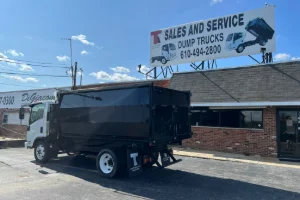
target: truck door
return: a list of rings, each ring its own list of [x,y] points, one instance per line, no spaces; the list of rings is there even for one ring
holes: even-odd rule
[[[233,42],[232,47],[234,49],[238,48],[239,45],[243,43],[243,33],[239,32],[240,33],[235,33],[233,38]]]
[[[36,139],[34,138],[43,137],[46,135],[46,131],[44,127],[45,123],[45,104],[41,103],[39,104],[35,104],[32,106],[31,107],[31,111],[28,129],[27,134],[27,139],[28,145],[32,146],[32,142]]]
[[[176,48],[174,44],[170,43],[169,46],[169,60],[173,60],[176,56]]]
[[[166,44],[162,46],[162,56],[165,57],[166,60],[170,60],[169,53],[169,48],[168,44]]]

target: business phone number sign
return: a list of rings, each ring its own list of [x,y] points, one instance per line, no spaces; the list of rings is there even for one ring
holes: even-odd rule
[[[208,20],[200,21],[182,25],[159,30],[151,32],[150,47],[150,66],[167,66],[200,61],[222,58],[246,55],[258,54],[263,46],[267,52],[272,52],[276,51],[274,21],[274,6],[267,6],[260,9]]]

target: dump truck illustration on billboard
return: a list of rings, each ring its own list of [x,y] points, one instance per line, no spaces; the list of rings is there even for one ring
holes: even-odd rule
[[[245,28],[245,30],[257,38],[255,40],[245,41],[244,42],[246,34],[246,33],[241,32],[231,33],[227,36],[226,43],[226,49],[230,51],[231,50],[236,50],[237,53],[242,53],[247,46],[250,46],[258,44],[261,46],[265,46],[268,41],[272,39],[275,31],[269,26],[263,18],[257,18],[248,22],[248,23]]]
[[[161,55],[159,56],[155,56],[150,58],[151,63],[154,63],[156,60],[162,62],[160,63],[165,64],[169,61],[173,60],[176,56],[176,46],[174,44],[170,43],[168,44],[166,44],[162,45]]]

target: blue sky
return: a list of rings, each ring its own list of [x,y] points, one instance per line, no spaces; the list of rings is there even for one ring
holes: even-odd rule
[[[83,84],[89,84],[103,82],[144,79],[143,75],[139,74],[136,70],[137,64],[143,64],[145,69],[149,64],[149,44],[151,31],[181,24],[232,14],[264,7],[265,2],[260,0],[191,0],[187,1],[173,0],[131,0],[127,1],[115,0],[106,1],[94,0],[85,1],[73,0],[50,0],[46,1],[30,0],[3,0],[1,2],[0,57],[11,60],[23,60],[44,62],[56,64],[65,64],[70,67],[70,54],[68,41],[61,40],[62,37],[73,38],[73,62],[78,61],[78,68],[83,68]],[[277,46],[277,51],[274,55],[277,61],[290,60],[300,57],[299,22],[299,13],[300,1],[294,0],[286,1],[278,0],[266,1],[275,7],[275,26]],[[0,91],[22,90],[31,87],[39,88],[65,86],[70,86],[71,78],[25,76],[13,74],[1,74],[0,79]],[[0,72],[39,74],[66,75],[66,68],[44,68],[37,66],[29,66],[25,63],[13,65],[0,61]],[[250,58],[246,56],[217,60],[218,68],[255,64]],[[186,65],[179,65],[180,71],[192,70]],[[16,85],[3,85],[3,83]],[[255,57],[260,59],[260,54]]]

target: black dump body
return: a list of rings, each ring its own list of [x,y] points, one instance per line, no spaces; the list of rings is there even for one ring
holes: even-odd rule
[[[245,29],[256,37],[258,38],[267,39],[272,39],[274,34],[274,30],[269,26],[263,18],[256,18],[255,20],[249,21],[245,28]]]
[[[173,90],[165,88],[156,87],[151,84],[128,87],[116,87],[98,90],[85,90],[59,93],[59,104],[51,108],[50,136],[64,138],[66,142],[72,141],[72,145],[87,146],[99,146],[113,141],[121,143],[141,143],[164,144],[181,143],[182,140],[191,137],[191,128],[189,120],[190,98],[190,92],[185,92]]]

